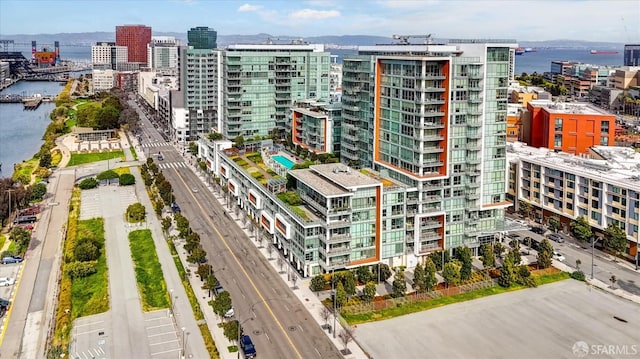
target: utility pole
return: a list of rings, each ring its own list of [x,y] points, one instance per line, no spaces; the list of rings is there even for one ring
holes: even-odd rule
[[[9,224],[9,228],[11,228],[11,213],[12,215],[11,207],[12,203],[11,198],[11,192],[15,191],[12,189],[8,189],[7,192],[8,192],[9,206],[8,220]]]
[[[596,242],[601,239],[600,238],[596,236],[593,236],[592,239],[592,244],[591,269],[591,278],[593,281],[594,277],[594,252],[595,242]],[[637,255],[636,257],[636,265],[637,263]]]
[[[335,286],[334,269],[332,269],[331,281],[332,283],[333,303],[333,307],[334,311],[333,313],[334,317],[333,326],[333,337],[335,340],[336,336],[336,321],[337,311],[336,304],[337,298],[335,288]]]

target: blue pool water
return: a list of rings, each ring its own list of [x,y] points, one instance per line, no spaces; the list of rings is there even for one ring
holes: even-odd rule
[[[294,162],[289,159],[285,157],[280,155],[276,155],[276,156],[271,157],[280,164],[287,168],[287,169],[291,169],[295,164]]]

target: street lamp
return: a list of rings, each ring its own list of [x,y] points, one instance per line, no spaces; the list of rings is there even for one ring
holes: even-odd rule
[[[333,325],[333,337],[335,340],[336,336],[336,326],[337,306],[336,301],[337,303],[337,297],[335,289],[335,284],[334,269],[332,269],[331,280],[332,284],[333,302],[333,318],[334,316]]]
[[[170,289],[170,293],[171,309],[171,314],[174,314],[175,302],[177,299],[177,295],[174,300],[173,293],[173,289]]]
[[[185,339],[185,335],[186,327],[183,327],[181,328],[182,332],[182,358],[186,357],[185,356],[186,343]]]

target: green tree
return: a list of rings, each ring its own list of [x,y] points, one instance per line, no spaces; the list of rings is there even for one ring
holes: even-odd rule
[[[212,132],[208,134],[207,135],[206,137],[211,141],[213,141],[222,140],[224,137],[221,133],[217,132]]]
[[[413,280],[414,284],[413,285],[414,289],[420,293],[422,293],[426,291],[425,284],[425,270],[423,266],[419,263],[418,263],[414,269],[414,276]]]
[[[75,247],[74,252],[74,256],[76,260],[84,262],[97,260],[100,255],[99,249],[92,243],[88,241],[79,244]]]
[[[560,222],[558,217],[556,216],[552,216],[548,218],[548,226],[551,231],[555,233],[556,232],[560,229]]]
[[[356,269],[356,274],[359,282],[362,283],[367,283],[373,280],[375,280],[374,275],[368,266],[361,266]]]
[[[44,196],[46,194],[47,188],[46,184],[42,183],[38,183],[31,186],[31,200],[41,200]]]
[[[376,284],[373,282],[368,282],[363,289],[363,293],[362,298],[366,303],[370,303],[371,301],[375,297],[376,291]]]
[[[133,222],[141,222],[145,220],[146,216],[146,208],[141,203],[137,202],[137,203],[132,204],[127,207],[126,213],[128,221]]]
[[[604,243],[605,247],[615,252],[615,255],[618,256],[626,249],[627,245],[627,240],[625,231],[617,224],[612,224],[608,225],[605,232],[606,234]]]
[[[503,287],[510,287],[514,279],[514,267],[513,256],[511,252],[506,255],[502,266],[500,270],[500,275],[498,278],[498,284]]]
[[[494,252],[493,245],[490,243],[486,243],[481,246],[480,253],[481,251],[481,257],[484,268],[491,268],[495,266],[495,262],[496,260]]]
[[[493,247],[494,253],[497,258],[502,258],[502,254],[504,253],[505,249],[502,243],[498,242],[493,245]]]
[[[570,229],[573,235],[578,239],[582,241],[588,241],[592,238],[593,234],[591,226],[585,216],[581,216],[570,222]]]
[[[514,239],[515,240],[512,240],[510,244],[512,248],[510,251],[511,257],[512,255],[513,264],[516,265],[520,264],[522,259],[521,258],[520,249],[520,245],[519,241]]]
[[[538,264],[538,268],[543,269],[550,267],[552,262],[552,258],[553,248],[551,244],[546,237],[541,243],[538,252],[537,260]]]
[[[81,181],[78,185],[79,188],[83,190],[91,189],[97,187],[98,183],[96,179],[94,177],[90,177]]]
[[[444,267],[442,271],[442,275],[447,286],[453,285],[457,285],[460,281],[460,267],[457,263],[453,262],[449,262],[444,265]]]
[[[119,176],[115,171],[111,170],[107,170],[98,174],[96,177],[99,181],[112,179],[119,178]]]
[[[326,285],[326,280],[324,275],[322,274],[318,274],[311,279],[310,286],[310,290],[314,292],[318,292],[324,290],[324,289]]]
[[[196,273],[201,280],[202,281],[204,281],[211,272],[212,274],[212,266],[209,264],[199,264],[197,268]]]
[[[406,284],[406,280],[404,272],[401,268],[400,270],[396,271],[392,285],[392,296],[396,298],[402,297],[406,294],[407,288]]]
[[[19,227],[13,227],[9,235],[9,239],[13,242],[15,242],[16,246],[20,248],[26,248],[31,238],[31,231],[27,229]]]
[[[208,290],[208,294],[210,298],[211,296],[211,291],[213,291],[219,284],[219,282],[216,276],[212,273],[211,273],[206,276],[206,280],[202,287],[204,289]]]
[[[243,147],[245,140],[244,142],[244,137],[241,135],[239,135],[235,137],[233,141],[235,144],[237,148],[239,148]]]
[[[345,271],[343,272],[342,273],[342,281],[344,286],[345,294],[346,292],[348,298],[356,294],[356,282],[355,277],[352,271]]]
[[[335,305],[339,308],[343,307],[346,304],[347,300],[347,295],[343,286],[342,282],[338,282],[335,291],[334,297]]]
[[[472,270],[472,253],[470,248],[465,246],[459,247],[456,251],[456,255],[457,259],[461,262],[460,277],[461,281],[466,281],[471,278]]]
[[[40,167],[49,168],[51,165],[52,157],[50,152],[49,151],[45,151],[47,152],[43,153],[41,157],[40,156],[39,165]]]
[[[518,204],[519,204],[519,210],[520,214],[524,216],[526,218],[530,218],[531,210],[532,212],[532,207],[530,203],[525,201],[520,200]]]
[[[163,217],[161,223],[163,231],[166,232],[168,231],[172,224],[172,220],[171,217],[167,216],[168,217]]]
[[[431,258],[427,257],[425,260],[424,266],[425,270],[425,275],[424,284],[425,290],[429,291],[433,289],[437,284],[436,271],[436,267]]]
[[[124,173],[119,176],[119,185],[124,186],[131,185],[135,184],[135,179],[134,175],[128,173]]]
[[[237,341],[239,337],[239,322],[236,320],[232,320],[223,324],[223,333],[226,338],[230,341]]]
[[[387,264],[383,263],[379,264],[378,263],[375,267],[376,275],[379,274],[379,277],[380,281],[385,281],[390,278],[392,274],[391,270]]]
[[[229,292],[225,291],[217,295],[215,299],[209,302],[213,309],[214,313],[221,317],[223,317],[225,313],[231,309],[232,305],[231,298]]]

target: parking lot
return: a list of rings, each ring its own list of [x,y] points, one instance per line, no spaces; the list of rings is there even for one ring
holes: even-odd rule
[[[144,314],[145,320],[145,328],[147,335],[150,348],[150,353],[153,359],[173,359],[177,357],[182,349],[181,342],[182,339],[178,337],[177,330],[174,325],[173,320],[169,315],[169,311],[165,309],[152,312],[148,312]]]
[[[640,351],[638,336],[640,329],[640,305],[587,286],[583,283],[571,279],[534,288],[516,291],[451,305],[384,321],[357,325],[355,332],[356,340],[372,358],[417,358],[421,357],[452,358],[574,358],[573,350],[579,342],[595,345],[613,346],[631,351],[633,345]]]
[[[15,292],[19,274],[22,264],[23,263],[15,263],[11,264],[0,264],[0,277],[5,277],[14,279],[16,283],[8,286],[4,286],[0,287],[0,298],[12,301],[14,293]],[[6,319],[6,313],[0,320],[0,326],[4,329],[4,323]]]

